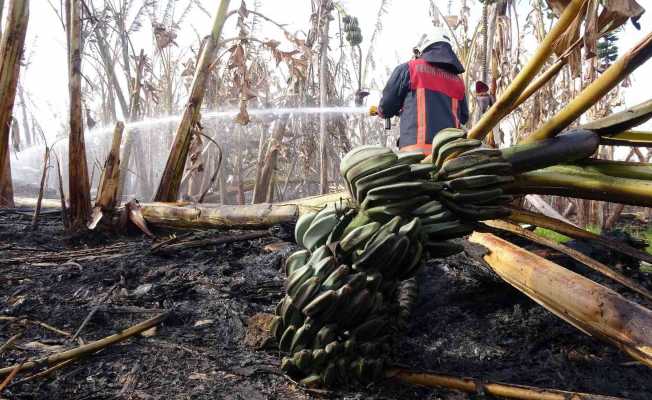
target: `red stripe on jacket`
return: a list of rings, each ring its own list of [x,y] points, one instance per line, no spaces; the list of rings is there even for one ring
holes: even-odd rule
[[[456,75],[435,66],[422,59],[415,59],[408,63],[409,68],[411,88],[412,90],[423,89],[440,92],[454,99],[461,100],[464,98],[465,92],[464,84],[461,78]]]

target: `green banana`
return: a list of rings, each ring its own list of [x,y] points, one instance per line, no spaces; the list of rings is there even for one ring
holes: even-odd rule
[[[457,217],[455,214],[448,210],[442,208],[444,211],[440,213],[421,218],[420,219],[422,225],[431,225],[444,222],[452,221],[456,219]]]
[[[476,175],[512,175],[512,167],[510,163],[503,161],[496,161],[494,162],[482,163],[472,167],[449,174],[445,176],[438,176],[437,179],[444,180],[451,180],[453,179]]]
[[[391,251],[397,241],[399,240],[400,236],[392,233],[383,240],[379,241],[367,250],[365,252],[353,265],[353,269],[357,271],[368,271],[379,268],[383,264],[389,260],[392,255]]]
[[[311,350],[304,349],[299,351],[295,353],[293,358],[293,362],[300,370],[305,371],[309,371],[311,366],[313,362],[313,355]]]
[[[291,298],[303,284],[305,282],[313,276],[314,272],[313,266],[309,263],[308,263],[302,267],[301,267],[296,270],[288,277],[286,291]]]
[[[281,351],[288,352],[290,351],[292,342],[296,331],[295,327],[291,325],[285,331],[282,336],[280,341],[279,342],[279,348]]]
[[[311,327],[304,324],[304,325],[297,329],[294,335],[290,345],[290,352],[293,353],[306,349],[309,345],[309,342],[312,337]],[[299,366],[295,360],[295,365]]]
[[[482,188],[489,186],[494,186],[512,183],[515,179],[511,176],[487,175],[476,175],[473,176],[458,178],[445,182],[445,185],[454,191],[468,190]]]
[[[306,248],[311,251],[320,246],[326,243],[326,241],[332,230],[337,224],[339,220],[336,214],[332,213],[320,218],[316,217],[312,224],[307,230],[304,236],[303,242]]]
[[[419,206],[411,211],[411,215],[422,217],[437,214],[443,211],[443,206],[440,202],[436,200],[432,200]]]
[[[482,142],[478,140],[474,139],[459,139],[452,142],[447,143],[441,147],[438,151],[437,159],[434,162],[435,167],[438,169],[440,168],[449,156],[457,152],[463,152],[472,149],[476,148],[482,144]]]
[[[432,141],[432,159],[434,162],[437,158],[440,151],[441,147],[450,142],[461,139],[465,138],[466,134],[463,130],[459,129],[452,128],[448,128],[440,131],[435,135]]]
[[[289,293],[289,294],[293,301],[293,303],[297,309],[301,310],[307,303],[311,301],[318,291],[319,293],[320,281],[318,277],[312,277],[303,283],[298,289],[295,293]]]
[[[337,293],[333,290],[327,290],[316,297],[302,309],[303,313],[307,315],[312,318],[316,318],[320,315],[323,314],[337,306]]]
[[[402,165],[393,165],[390,167],[372,174],[366,176],[358,180],[356,184],[356,192],[351,194],[355,194],[355,198],[358,202],[362,202],[367,192],[374,187],[381,186],[386,184],[398,182],[405,178],[409,177],[411,173],[411,169],[409,165]]]
[[[496,189],[476,190],[467,190],[451,192],[447,191],[442,192],[442,197],[452,202],[463,203],[473,203],[479,201],[491,201],[504,194],[502,188],[494,188]]]
[[[432,164],[414,164],[410,166],[410,174],[413,179],[426,179],[430,180],[432,178],[432,174],[434,174],[435,170]]]
[[[391,153],[384,154],[369,158],[352,167],[345,175],[346,179],[349,183],[350,187],[350,192],[353,196],[356,192],[356,184],[358,180],[374,173],[385,169],[395,164],[397,157],[392,151]]]
[[[426,156],[421,152],[399,152],[397,155],[397,163],[406,165],[420,163]]]
[[[346,282],[347,277],[351,272],[351,268],[346,265],[341,265],[327,277],[321,287],[325,290],[337,290],[341,288]]]
[[[349,225],[356,215],[355,209],[352,209],[347,212],[339,219],[337,224],[332,230],[327,239],[326,244],[329,245],[340,240],[343,236],[345,230]]]
[[[404,200],[395,199],[377,198],[368,197],[362,207],[366,214],[373,218],[385,219],[389,217],[404,215],[409,215],[414,208],[420,206],[429,201],[430,197],[426,195],[409,198]]]
[[[395,200],[401,200],[407,197],[417,196],[425,194],[431,194],[441,192],[443,185],[440,183],[423,180],[416,180],[409,182],[402,182],[376,187],[372,189],[367,193],[367,197],[374,199]]]
[[[327,344],[331,343],[337,339],[337,325],[331,324],[323,327],[319,330],[315,336],[314,340],[313,347],[319,349],[325,348]]]
[[[421,224],[421,220],[418,218],[413,218],[410,222],[400,227],[398,233],[407,236],[412,240],[418,240],[418,235],[420,232]]]
[[[300,250],[291,254],[286,260],[285,264],[285,268],[286,276],[290,276],[295,270],[304,265],[308,261],[309,257],[309,252],[306,250]]]
[[[341,240],[339,244],[342,250],[346,253],[350,252],[358,246],[365,243],[370,237],[378,231],[381,226],[381,224],[377,222],[373,222],[354,229],[350,232]]]
[[[303,240],[304,235],[306,231],[310,226],[315,217],[316,217],[317,213],[307,213],[300,216],[295,226],[295,240],[298,245],[304,247]]]

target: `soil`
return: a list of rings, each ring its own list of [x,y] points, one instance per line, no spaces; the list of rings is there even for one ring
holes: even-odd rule
[[[87,342],[111,335],[168,309],[171,315],[152,332],[124,341],[69,365],[47,377],[20,384],[28,374],[19,374],[0,397],[8,399],[285,399],[338,398],[359,399],[476,399],[488,396],[422,388],[390,382],[320,393],[303,390],[279,372],[280,354],[260,330],[261,313],[271,313],[283,293],[284,278],[281,268],[284,258],[297,247],[291,243],[291,226],[270,228],[268,237],[190,249],[151,252],[152,240],[135,233],[129,236],[96,233],[75,237],[65,236],[57,213],[43,214],[38,231],[31,231],[29,213],[0,210],[0,317],[19,317],[15,320],[0,319],[0,346],[16,333],[24,332],[14,348],[0,355],[0,368],[78,345],[63,334],[20,320],[40,321],[72,335],[93,309],[98,309],[78,336]],[[464,254],[430,262],[420,276],[420,298],[407,335],[401,339],[392,356],[397,365],[458,376],[638,399],[652,399],[652,370],[637,363],[613,347],[581,333],[507,285],[479,272],[478,263]],[[243,232],[202,231],[193,233],[195,237],[214,238],[238,235]],[[82,256],[59,257],[62,251],[93,249]],[[629,292],[608,283],[630,298],[639,300]],[[638,279],[650,289],[650,279],[642,275]],[[166,237],[171,232],[156,231],[158,237]]]

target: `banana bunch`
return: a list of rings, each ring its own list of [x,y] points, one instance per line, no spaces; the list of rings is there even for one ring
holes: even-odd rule
[[[295,240],[306,248],[289,256],[285,265],[287,276],[286,297],[279,303],[271,328],[281,350],[290,354],[282,360],[282,371],[309,386],[332,386],[355,382],[366,384],[382,377],[386,356],[390,353],[392,333],[405,326],[416,297],[416,282],[406,285],[400,284],[415,274],[423,264],[424,256],[419,219],[395,217],[384,223],[362,219],[356,209],[338,209],[331,205],[316,213],[302,216],[295,226]]]
[[[357,17],[353,17],[349,15],[345,15],[342,19],[343,25],[343,31],[346,32],[346,39],[353,47],[362,43],[363,38]]]
[[[354,203],[355,208],[341,208],[331,204],[318,212],[301,216],[295,227],[295,241],[304,248],[287,257],[285,268],[287,276],[286,295],[277,307],[271,328],[281,351],[287,353],[282,362],[283,371],[308,386],[332,386],[356,382],[364,384],[382,378],[386,360],[391,351],[393,338],[406,328],[417,296],[418,288],[415,276],[428,257],[444,257],[460,252],[463,247],[447,240],[470,234],[474,221],[503,216],[508,212],[504,205],[511,199],[503,194],[503,186],[513,181],[511,167],[498,150],[482,148],[479,141],[467,139],[462,130],[448,129],[437,134],[433,144],[432,163],[421,163],[425,157],[422,153],[398,153],[381,146],[361,146],[348,153],[341,161],[340,170]]]

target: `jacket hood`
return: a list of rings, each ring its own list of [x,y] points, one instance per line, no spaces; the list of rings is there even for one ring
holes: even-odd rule
[[[463,66],[449,43],[443,42],[436,42],[427,47],[420,58],[430,63],[436,64],[447,70],[456,74],[464,73],[465,69]]]

